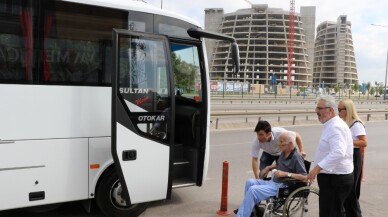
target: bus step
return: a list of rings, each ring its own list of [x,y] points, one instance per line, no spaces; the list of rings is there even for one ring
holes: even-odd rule
[[[185,178],[180,178],[182,179],[174,179],[173,182],[172,188],[178,188],[191,186],[195,186],[196,184],[196,183],[189,179]]]
[[[174,165],[175,166],[187,164],[191,163],[188,161],[183,160],[179,160],[177,161],[176,161],[173,163]]]
[[[173,163],[174,167],[173,168],[173,180],[180,179],[185,177],[186,179],[188,176],[188,171],[190,170],[190,166],[191,166],[189,161],[181,160],[182,161],[177,161]]]

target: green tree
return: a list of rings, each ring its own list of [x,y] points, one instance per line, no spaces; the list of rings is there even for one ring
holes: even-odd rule
[[[385,88],[381,85],[378,87],[378,91],[379,95],[382,95],[383,93],[383,89]]]
[[[356,83],[353,85],[353,89],[356,93],[360,91],[361,87],[358,83]]]
[[[375,88],[372,88],[372,86],[368,92],[368,100],[369,98],[369,94],[373,96],[375,93]]]
[[[224,80],[223,79],[220,75],[217,75],[215,78],[215,80],[220,81]]]
[[[334,84],[334,88],[333,86],[335,93],[337,93],[339,92],[339,84]]]
[[[356,82],[353,86],[354,94],[359,95],[359,94],[361,90],[361,85],[357,83]]]

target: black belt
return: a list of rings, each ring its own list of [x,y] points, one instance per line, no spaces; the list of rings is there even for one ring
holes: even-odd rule
[[[332,174],[322,173],[318,173],[319,176],[348,176],[352,175],[353,177],[353,172],[352,172],[348,174]]]

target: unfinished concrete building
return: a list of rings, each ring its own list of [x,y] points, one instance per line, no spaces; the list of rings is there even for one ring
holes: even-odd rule
[[[211,79],[225,81],[245,82],[253,84],[283,84],[287,84],[288,52],[287,39],[288,41],[289,17],[289,12],[279,8],[270,8],[265,4],[255,4],[250,8],[237,10],[236,12],[224,14],[223,9],[205,9],[205,29],[211,31],[218,32],[235,37],[240,49],[240,71],[237,76],[233,74],[233,65],[231,57],[231,51],[229,43],[224,43],[220,41],[213,43],[207,41],[207,49],[209,60],[209,67],[211,75]],[[307,86],[312,86],[312,77],[313,57],[307,54],[313,55],[314,51],[315,19],[315,7],[301,7],[301,13],[295,15],[293,66],[291,79],[292,85]],[[276,79],[271,79],[275,76]]]
[[[313,82],[314,86],[327,86],[332,87],[336,84],[349,84],[347,85],[358,83],[358,77],[355,57],[351,29],[351,22],[347,20],[346,14],[338,17],[337,22],[324,22],[318,25],[317,30],[317,35],[315,43],[314,68],[313,75]]]

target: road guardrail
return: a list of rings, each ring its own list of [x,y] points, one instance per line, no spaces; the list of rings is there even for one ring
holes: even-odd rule
[[[228,111],[211,111],[211,120],[215,121],[215,129],[219,129],[220,120],[235,119],[241,119],[240,122],[243,121],[247,123],[254,118],[255,120],[260,121],[261,119],[265,119],[270,117],[273,118],[277,118],[278,122],[287,117],[289,118],[292,117],[292,125],[296,125],[297,117],[303,117],[303,120],[309,121],[309,116],[316,115],[315,110],[309,109],[304,110],[258,110],[254,111],[250,110]],[[375,116],[381,119],[388,120],[388,109],[359,109],[358,112],[360,116],[364,116],[367,122],[371,120],[371,118]]]

